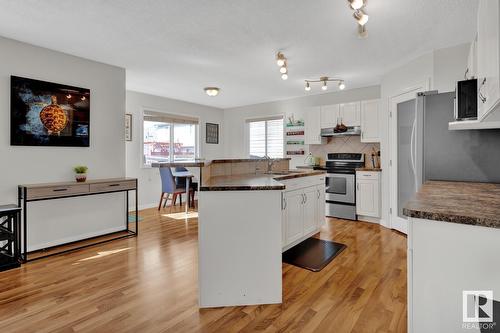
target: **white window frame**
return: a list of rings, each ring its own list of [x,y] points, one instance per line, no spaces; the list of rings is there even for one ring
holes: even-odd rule
[[[167,114],[165,115],[169,116],[190,117],[198,121],[195,131],[195,158],[199,158],[201,155],[200,129],[201,118],[200,117],[188,114],[176,113],[171,112],[160,109],[148,107],[141,107],[140,113],[141,117],[140,122],[140,154],[140,168],[144,169],[148,169],[153,168],[149,165],[144,163],[144,116],[148,111]],[[173,140],[173,126],[170,135],[170,139]],[[171,150],[169,153],[170,158],[174,158]],[[171,144],[169,149],[173,149],[173,145]],[[170,162],[174,162],[171,159]]]
[[[282,158],[286,157],[286,147],[285,143],[286,135],[285,118],[285,114],[272,114],[274,115],[269,115],[258,117],[244,118],[245,125],[245,141],[246,157],[250,157],[250,122],[261,121],[275,120],[281,118],[283,121],[283,154]],[[267,156],[267,125],[265,134],[266,138],[266,143],[265,150]]]

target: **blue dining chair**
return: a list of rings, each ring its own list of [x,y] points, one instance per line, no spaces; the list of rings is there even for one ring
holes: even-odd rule
[[[176,199],[177,195],[179,195],[186,192],[184,187],[178,187],[175,181],[174,177],[170,168],[168,167],[160,167],[159,170],[161,179],[162,187],[162,191],[158,208],[160,211],[164,198],[165,194],[167,194],[165,201],[165,206],[171,193],[172,195],[170,210],[171,211]]]
[[[190,192],[191,200],[190,198],[191,207],[194,207],[195,192],[197,191],[198,187],[198,183],[196,182],[190,182]],[[185,188],[186,186],[186,178],[184,177],[173,177],[175,178],[176,186],[179,188]],[[174,168],[176,172],[184,172],[188,171],[188,169],[182,166],[178,166]],[[182,196],[180,195],[179,194],[180,204],[182,207]],[[173,201],[174,206],[176,204],[176,200],[177,198],[176,197]]]

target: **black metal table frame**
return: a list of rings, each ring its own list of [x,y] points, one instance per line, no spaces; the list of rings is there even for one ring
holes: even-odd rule
[[[126,189],[110,191],[89,193],[78,194],[63,196],[26,200],[27,194],[27,187],[21,186],[18,187],[18,203],[19,207],[22,207],[22,224],[23,250],[21,254],[21,258],[24,263],[52,256],[70,252],[84,248],[108,242],[119,239],[131,237],[136,237],[138,234],[138,180],[136,179],[136,184],[135,189]],[[46,255],[37,257],[32,259],[28,259],[27,242],[27,236],[28,232],[27,223],[27,203],[31,202],[51,200],[70,198],[97,195],[115,193],[119,193],[122,192],[126,192],[126,212],[125,217],[126,225],[126,229],[105,234],[65,243],[38,250],[31,252],[46,251],[58,247],[77,243],[121,232],[126,231],[127,235],[122,235],[83,245],[73,248],[51,253]],[[135,231],[129,228],[129,191],[135,191]]]

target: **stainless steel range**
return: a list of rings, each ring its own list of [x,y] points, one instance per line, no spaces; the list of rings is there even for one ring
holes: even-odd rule
[[[355,168],[364,167],[364,154],[360,153],[332,153],[327,156],[326,167],[327,172],[326,181],[326,216],[355,220],[357,219],[356,210],[356,193]]]

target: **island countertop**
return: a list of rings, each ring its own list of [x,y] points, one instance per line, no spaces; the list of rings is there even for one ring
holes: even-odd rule
[[[212,177],[200,187],[200,191],[242,191],[265,190],[283,190],[287,186],[279,181],[291,179],[324,174],[325,172],[321,170],[302,170],[300,171],[296,171],[284,174],[246,174],[242,175],[220,176]]]
[[[490,183],[462,182],[440,181],[427,181],[413,199],[407,203],[403,210],[403,214],[410,217],[424,219],[496,228],[500,228],[500,184]]]

